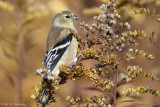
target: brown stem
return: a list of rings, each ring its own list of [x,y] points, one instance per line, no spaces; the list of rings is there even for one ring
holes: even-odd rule
[[[113,97],[114,107],[116,107],[116,96],[117,98],[116,94],[117,90],[115,89],[117,89],[118,79],[118,71],[116,66],[114,69],[115,74],[113,80],[114,78],[114,84],[115,86],[113,92]]]
[[[122,79],[121,81],[117,83],[117,87],[118,87],[126,83],[126,79]]]
[[[18,41],[18,46],[19,60],[19,68],[18,83],[18,103],[21,104],[22,104],[22,84],[23,76],[24,62],[24,36],[22,32],[22,15],[20,14],[19,13],[17,17],[18,23],[17,27],[18,25],[18,38],[19,36]]]
[[[23,45],[22,43],[20,47],[19,45],[19,53],[20,57],[19,70],[18,83],[18,88],[19,98],[18,101],[20,105],[22,102],[22,82],[23,76],[24,62],[24,54]]]

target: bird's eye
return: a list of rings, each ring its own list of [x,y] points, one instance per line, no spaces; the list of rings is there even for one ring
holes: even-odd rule
[[[66,18],[70,18],[70,16],[66,16]]]

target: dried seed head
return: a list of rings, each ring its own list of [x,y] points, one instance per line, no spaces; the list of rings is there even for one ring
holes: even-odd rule
[[[133,52],[133,49],[131,48],[130,47],[129,52]]]
[[[94,16],[93,19],[96,20],[98,19],[98,16]]]

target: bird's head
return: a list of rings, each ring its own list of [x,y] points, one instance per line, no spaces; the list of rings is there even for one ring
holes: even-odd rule
[[[55,16],[53,20],[53,25],[52,26],[57,27],[61,27],[64,28],[62,27],[67,28],[74,28],[73,22],[75,22],[73,21],[78,19],[78,17],[74,15],[71,11],[62,11],[57,14]]]

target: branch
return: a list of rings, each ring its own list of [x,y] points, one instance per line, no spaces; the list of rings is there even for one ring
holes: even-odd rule
[[[19,60],[14,56],[7,52],[5,48],[3,46],[3,51],[4,55],[10,59],[11,59],[17,62],[18,64],[19,62]]]

